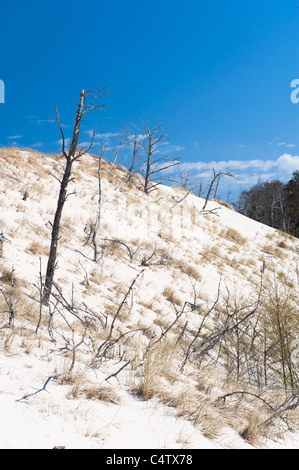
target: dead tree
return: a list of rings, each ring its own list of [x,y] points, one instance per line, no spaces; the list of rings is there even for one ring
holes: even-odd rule
[[[58,124],[62,139],[62,155],[65,159],[65,165],[63,177],[60,183],[60,190],[54,220],[52,227],[51,241],[46,274],[43,296],[44,303],[48,303],[52,288],[55,270],[56,266],[57,250],[59,238],[60,225],[63,209],[68,195],[67,193],[68,185],[73,178],[71,176],[73,163],[89,151],[93,147],[94,134],[89,147],[78,148],[78,142],[79,138],[81,121],[84,115],[95,109],[105,106],[104,104],[99,105],[87,104],[87,98],[100,98],[104,95],[102,93],[104,89],[95,91],[91,90],[80,90],[80,101],[78,105],[74,126],[72,139],[69,150],[66,152],[65,143],[65,139],[59,117],[57,107],[56,110],[56,118],[53,118]]]
[[[181,170],[179,167],[178,172],[180,187],[187,190],[191,190],[191,184],[192,172],[190,169],[189,171]]]
[[[169,178],[161,176],[162,172],[180,164],[179,158],[173,158],[166,155],[158,157],[156,156],[161,155],[159,146],[166,143],[169,139],[169,134],[164,134],[162,126],[154,126],[151,130],[146,123],[143,123],[143,128],[139,131],[142,133],[142,137],[138,141],[144,153],[144,159],[145,167],[141,173],[144,178],[144,184],[143,189],[146,194],[156,189],[156,187],[164,181],[169,181]]]
[[[101,150],[98,162],[98,205],[95,223],[93,232],[92,237],[92,242],[94,249],[94,262],[97,262],[98,256],[98,248],[96,239],[98,231],[100,227],[101,217],[101,212],[102,194],[102,190],[101,175],[102,165],[103,151],[104,147],[102,143],[101,148]]]
[[[216,183],[215,195],[216,195],[218,188],[220,180],[220,179],[222,175],[231,177],[236,178],[230,173],[225,171],[221,171],[217,173],[216,172],[214,168],[213,169],[213,176],[208,189],[203,208],[202,207],[201,212],[202,214],[205,210],[207,205],[212,191],[215,184]]]
[[[129,144],[132,149],[132,157],[130,165],[128,172],[129,173],[128,182],[130,183],[132,180],[134,172],[134,169],[138,155],[139,150],[138,139],[137,133],[135,132],[133,139],[133,141],[131,138]]]
[[[122,135],[121,132],[118,137],[118,144],[117,148],[110,148],[111,151],[114,152],[114,157],[112,165],[114,168],[117,163],[118,157],[121,150],[121,149],[125,143],[125,137],[126,133],[125,131]]]

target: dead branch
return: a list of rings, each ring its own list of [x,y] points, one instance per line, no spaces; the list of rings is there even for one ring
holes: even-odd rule
[[[49,382],[53,379],[57,380],[56,379],[60,376],[58,375],[54,375],[49,377],[48,378],[41,389],[38,390],[33,393],[26,395],[25,396],[21,398],[16,400],[16,402],[20,402],[24,400],[26,400],[31,397],[34,396],[43,391],[47,391],[46,388]]]
[[[180,199],[176,199],[173,195],[172,198],[175,202],[176,203],[172,206],[171,206],[169,210],[172,210],[176,205],[181,203],[182,202],[188,197],[191,192],[192,194],[192,190],[190,190],[192,189],[188,190],[186,194]]]
[[[200,325],[198,329],[196,334],[190,344],[188,348],[181,366],[181,368],[182,372],[191,354],[194,352],[195,348],[193,348],[193,347],[199,336],[201,332],[208,317],[215,308],[218,303],[220,295],[220,291],[221,285],[222,276],[220,276],[220,279],[218,285],[217,297],[212,306],[206,313],[203,317]]]
[[[285,401],[276,412],[274,409],[274,412],[268,419],[261,423],[261,427],[262,425],[266,425],[268,424],[276,418],[278,417],[281,419],[288,425],[282,416],[282,413],[289,411],[293,411],[295,409],[299,406],[299,400],[298,391],[291,397],[286,399]],[[287,427],[290,429],[288,430],[292,430],[289,427],[289,426]]]
[[[72,352],[72,361],[71,365],[69,369],[69,374],[73,369],[75,364],[76,356],[76,352],[78,348],[82,345],[85,339],[87,331],[87,326],[85,323],[85,327],[84,332],[81,339],[78,343],[73,345]]]
[[[116,239],[103,238],[104,241],[109,241],[113,243],[118,243],[126,247],[129,253],[130,258],[130,262],[132,262],[133,258],[134,255],[133,255],[131,250],[129,246],[124,242],[120,240]],[[139,250],[137,250],[134,254],[137,254],[135,253]]]
[[[116,312],[114,316],[113,320],[111,324],[109,333],[108,337],[106,341],[109,341],[112,335],[113,330],[115,322],[122,308],[126,302],[128,297],[132,290],[139,277],[143,275],[144,271],[145,270],[143,270],[139,272],[131,284],[121,303]]]
[[[123,365],[121,367],[118,371],[108,376],[108,377],[104,380],[108,382],[111,378],[117,378],[118,381],[117,375],[129,365],[133,363],[136,359],[136,355],[134,358],[128,361]]]
[[[174,321],[166,328],[164,332],[162,330],[162,332],[161,336],[152,344],[156,344],[162,340],[166,335],[174,326],[179,320],[185,312],[186,305],[190,304],[189,302],[185,302],[183,306],[181,311],[178,314],[176,311],[176,317]]]
[[[41,257],[39,257],[39,262],[40,266],[39,273],[39,286],[38,288],[40,296],[39,303],[39,317],[35,332],[37,333],[39,329],[42,317],[43,299],[43,288],[42,271],[41,266],[42,268]]]
[[[243,323],[248,319],[252,317],[257,310],[260,304],[261,295],[263,286],[263,277],[261,277],[260,289],[257,300],[251,304],[242,307],[236,310],[232,315],[228,315],[227,321],[221,329],[218,329],[206,338],[198,345],[193,348],[191,352],[189,347],[189,352],[197,354],[197,358],[202,357],[216,345],[220,341],[222,341],[225,336],[238,328]],[[237,317],[240,312],[249,309],[249,312],[246,314],[232,326],[229,325],[228,322],[232,317],[232,316]],[[194,344],[194,340],[192,343]]]
[[[157,249],[157,245],[155,241],[155,247],[151,255],[147,258],[143,257],[143,258],[141,262],[141,266],[149,266],[149,263],[150,261],[156,253]]]
[[[201,213],[204,213],[205,210],[207,205],[213,188],[216,181],[217,181],[217,186],[216,191],[218,188],[219,182],[222,175],[231,177],[236,178],[235,176],[230,173],[225,171],[221,171],[217,173],[216,172],[214,168],[213,169],[213,176],[209,186],[207,194],[203,208],[201,209]],[[213,211],[215,210],[217,209],[213,209]]]
[[[123,333],[120,333],[117,339],[112,339],[114,328],[115,323],[123,307],[127,301],[128,297],[132,291],[134,286],[138,279],[144,273],[144,269],[137,274],[137,275],[132,282],[117,310],[112,320],[107,338],[99,347],[95,355],[95,359],[99,358],[104,356],[108,349],[109,349],[115,344],[120,341],[123,337],[129,334],[144,330],[145,329],[141,328]]]
[[[287,426],[289,431],[291,431],[291,430],[288,423],[287,422],[281,415],[283,412],[288,410],[293,409],[297,406],[299,406],[299,402],[297,402],[296,406],[291,408],[283,406],[280,410],[276,411],[274,407],[260,396],[251,392],[243,391],[236,391],[224,395],[220,397],[215,401],[219,401],[222,400],[225,402],[226,398],[228,398],[236,395],[240,395],[245,396],[243,395],[251,396],[261,401],[265,405],[269,408],[270,408],[273,413],[268,419],[259,424],[259,427],[261,427],[268,424],[274,419],[278,417],[284,421],[284,422]]]

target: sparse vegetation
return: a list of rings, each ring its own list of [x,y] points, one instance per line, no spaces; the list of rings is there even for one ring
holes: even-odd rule
[[[234,229],[230,228],[224,232],[224,237],[231,241],[232,241],[240,245],[245,245],[246,243],[246,238],[241,235],[241,233]]]
[[[208,438],[217,438],[224,428],[231,427],[243,439],[255,446],[262,446],[265,438],[282,436],[285,429],[298,430],[298,363],[294,362],[299,327],[298,310],[298,268],[296,240],[276,231],[253,235],[236,229],[212,214],[205,215],[203,222],[198,215],[203,204],[190,194],[182,202],[174,187],[170,195],[163,193],[162,187],[144,197],[132,181],[136,175],[102,161],[101,178],[102,191],[101,212],[101,230],[97,239],[97,258],[93,257],[91,241],[93,228],[88,233],[88,224],[93,223],[97,205],[97,180],[94,157],[85,154],[84,171],[78,166],[78,181],[72,182],[75,193],[66,203],[67,210],[61,222],[61,247],[54,284],[47,303],[43,302],[45,255],[51,226],[43,206],[45,201],[38,193],[46,181],[57,184],[49,175],[48,167],[63,164],[61,157],[36,154],[24,161],[28,173],[40,177],[39,185],[31,184],[26,202],[22,199],[26,185],[20,175],[21,168],[13,166],[14,158],[20,158],[19,150],[5,152],[2,148],[0,152],[2,178],[11,179],[11,190],[19,184],[13,211],[9,202],[11,193],[3,192],[1,222],[3,237],[0,270],[0,352],[6,354],[17,351],[29,358],[42,356],[45,362],[53,363],[53,382],[67,387],[67,399],[122,406],[120,390],[129,389],[145,401],[153,399],[176,410],[177,416],[187,419]],[[149,218],[148,204],[150,200],[159,211],[156,218]],[[179,237],[171,233],[171,224],[184,227]],[[177,440],[184,446],[188,445],[188,439],[181,435]],[[117,205],[119,220],[114,224],[113,211]],[[174,204],[173,194],[180,210],[169,210]],[[182,216],[191,217],[192,223],[180,221]],[[53,214],[53,200],[48,204]],[[242,217],[233,211],[232,217]],[[82,184],[89,190],[82,191]]]

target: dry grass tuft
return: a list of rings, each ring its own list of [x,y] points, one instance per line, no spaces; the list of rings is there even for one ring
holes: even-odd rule
[[[177,295],[175,291],[172,287],[166,287],[163,291],[162,295],[166,298],[166,300],[173,304],[175,304],[179,306],[182,306],[183,304],[181,300]]]
[[[89,383],[82,383],[78,382],[80,383],[75,383],[70,391],[67,396],[69,399],[73,399],[84,398],[95,401],[99,401],[111,404],[115,404],[117,405],[121,404],[121,398],[114,388],[108,386],[91,384]]]
[[[191,412],[189,416],[187,415],[188,418],[193,421],[194,425],[199,427],[206,438],[213,439],[218,437],[220,433],[222,428],[226,425],[227,422],[224,415],[210,402],[209,398],[201,399],[201,400],[196,408]]]
[[[202,276],[195,267],[182,260],[183,261],[179,261],[175,264],[173,265],[176,267],[183,273],[197,281],[200,282],[202,281]]]
[[[0,269],[0,283],[3,284],[11,284],[12,278],[12,270],[9,268],[5,266],[2,266]],[[15,279],[15,276],[14,277]],[[16,279],[15,280],[16,282]]]
[[[166,395],[171,388],[170,384],[172,384],[179,380],[179,373],[177,360],[176,360],[178,352],[175,344],[169,341],[164,341],[153,345],[148,352],[146,358],[140,366],[138,373],[139,378],[138,382],[134,381],[130,386],[132,392],[146,400],[156,397],[162,401],[166,401]]]
[[[259,410],[254,410],[248,415],[247,422],[244,428],[240,431],[240,435],[243,439],[249,443],[254,446],[262,446],[262,439],[267,433],[267,427],[261,425],[261,414]]]
[[[30,254],[39,255],[48,255],[48,247],[44,245],[38,241],[32,241],[25,251]]]
[[[212,198],[211,201],[215,202],[233,211],[235,211],[234,207],[232,205],[225,201],[220,200],[217,198]]]
[[[284,257],[284,253],[281,248],[277,247],[273,245],[265,245],[262,247],[262,251],[273,256],[277,258],[279,258],[283,259]]]
[[[244,245],[247,243],[247,239],[241,235],[241,233],[236,230],[232,228],[230,228],[225,231],[224,232],[223,234],[225,238],[240,245]]]

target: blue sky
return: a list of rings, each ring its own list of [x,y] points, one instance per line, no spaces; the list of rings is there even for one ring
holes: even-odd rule
[[[241,179],[233,183],[240,189],[245,189],[260,180],[275,179],[287,181],[299,166],[299,105],[291,101],[291,82],[299,77],[299,0],[183,0],[125,0],[71,0],[1,0],[0,63],[0,78],[5,84],[5,103],[0,105],[0,145],[31,147],[44,152],[58,152],[60,135],[57,126],[49,117],[57,105],[67,136],[70,132],[80,88],[97,89],[104,87],[112,93],[105,97],[106,111],[96,111],[88,116],[82,127],[81,140],[88,140],[91,129],[96,128],[98,146],[103,139],[108,146],[114,143],[117,135],[128,125],[148,121],[150,125],[163,125],[166,132],[171,132],[169,147],[174,156],[179,156],[187,169],[192,170],[198,182],[206,182],[212,167],[232,172]],[[222,185],[223,199],[233,184],[228,178]]]

